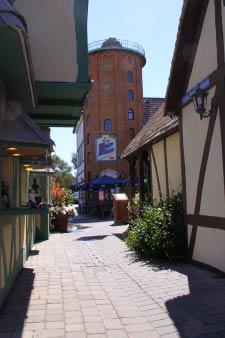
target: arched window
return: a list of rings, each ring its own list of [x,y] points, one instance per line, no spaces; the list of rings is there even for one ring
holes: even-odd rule
[[[133,82],[133,75],[131,71],[127,71],[126,76],[126,80],[129,82]]]
[[[89,133],[87,135],[87,144],[91,144],[91,137]]]
[[[132,109],[128,109],[128,120],[134,120],[134,110]]]
[[[90,126],[91,122],[91,118],[90,114],[88,114],[86,120],[87,127],[88,126]]]
[[[89,151],[87,154],[87,162],[90,163],[91,161],[91,153]]]
[[[110,119],[106,119],[104,122],[104,131],[112,131],[112,121]]]
[[[128,100],[129,102],[134,101],[134,95],[132,90],[128,90]]]
[[[92,97],[88,96],[86,98],[86,105],[88,108],[91,104],[91,98]]]
[[[130,64],[131,64],[131,57],[129,55],[127,58],[127,63]]]
[[[130,128],[129,131],[129,138],[132,139],[135,137],[135,132],[133,128]]]

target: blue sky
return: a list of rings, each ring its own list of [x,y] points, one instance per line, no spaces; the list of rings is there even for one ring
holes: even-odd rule
[[[116,0],[112,1],[106,0],[89,0],[88,29],[88,42],[103,40],[109,37],[113,37],[138,43],[145,49],[146,64],[143,70],[143,95],[149,97],[164,97],[166,91],[170,69],[176,38],[183,0],[138,0]],[[55,153],[70,164],[71,156],[72,152],[76,152],[76,139],[72,132],[72,128],[52,128],[51,136],[56,144]]]

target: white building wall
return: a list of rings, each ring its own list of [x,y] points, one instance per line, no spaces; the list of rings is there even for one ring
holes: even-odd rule
[[[82,115],[78,123],[75,131],[77,140],[77,146],[78,160],[78,164],[77,173],[78,183],[80,183],[83,179],[84,181],[84,138],[83,121],[83,117]]]

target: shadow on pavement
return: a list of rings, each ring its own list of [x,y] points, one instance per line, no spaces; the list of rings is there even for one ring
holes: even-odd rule
[[[183,282],[189,287],[189,293],[184,295],[184,290],[181,288],[180,281],[176,281],[176,276],[171,290],[176,294],[182,293],[179,297],[167,296],[172,299],[165,302],[165,307],[181,338],[204,338],[202,337],[213,338],[225,337],[225,278],[224,274],[216,273],[188,263],[173,263],[152,259],[141,259],[131,252],[126,255],[130,257],[130,264],[138,262],[144,266],[149,266],[151,270],[158,272],[166,272],[166,270],[172,270],[187,277],[187,281]],[[173,337],[173,333],[171,333],[171,337]]]
[[[217,278],[219,275],[196,267],[193,274],[193,265],[189,271],[188,267],[184,268],[180,272],[185,274],[188,279],[190,294],[179,296],[166,302],[166,307],[169,314],[182,338],[191,337],[206,337],[210,338],[221,337],[225,337],[225,278]]]
[[[75,240],[80,241],[87,241],[98,240],[102,240],[108,236],[109,235],[104,235],[98,236],[99,235],[95,236],[88,236],[80,237]]]
[[[78,224],[86,223],[84,224],[89,223],[97,223],[108,222],[112,222],[114,221],[113,218],[98,218],[95,216],[87,214],[81,214],[75,217],[75,223],[80,223]]]
[[[33,269],[29,269],[23,268],[17,278],[15,282],[14,287],[11,292],[5,304],[2,308],[0,312],[0,337],[3,338],[14,337],[18,338],[22,337],[23,333],[23,328],[27,317],[27,313],[32,290],[34,281],[35,274],[33,273]]]

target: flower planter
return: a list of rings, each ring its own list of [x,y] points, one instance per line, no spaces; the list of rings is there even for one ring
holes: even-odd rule
[[[68,228],[68,224],[69,216],[67,215],[57,215],[55,218],[54,225],[55,223],[55,229],[61,232],[67,232]]]

